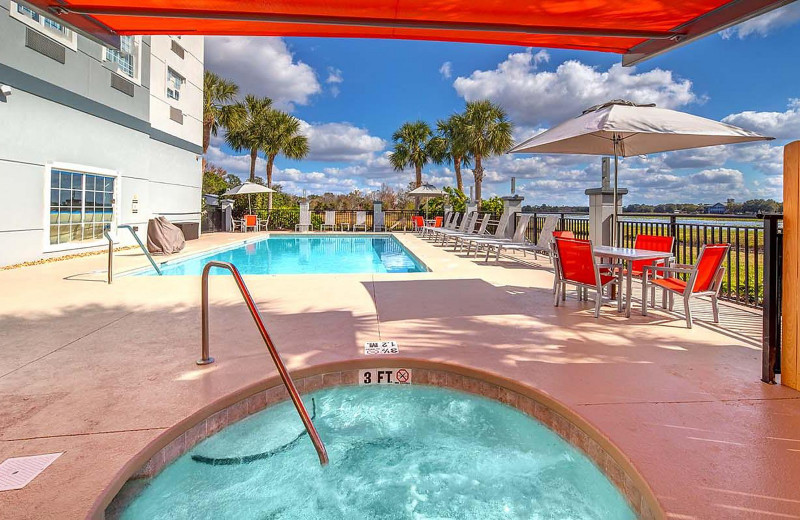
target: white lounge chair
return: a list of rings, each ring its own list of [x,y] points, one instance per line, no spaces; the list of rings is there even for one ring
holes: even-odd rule
[[[479,229],[475,229],[478,224],[479,213],[476,211],[471,214],[464,232],[447,233],[443,238],[443,245],[446,245],[451,239],[454,240],[454,251],[460,239],[466,237],[471,237],[479,235]],[[488,224],[488,215],[486,215],[484,219],[486,222],[486,226],[484,226],[484,231]]]
[[[423,236],[431,236],[436,234],[442,230],[446,229],[453,230],[456,228],[459,218],[461,214],[457,212],[452,212],[449,219],[445,219],[442,227],[428,226],[423,227]]]
[[[439,228],[434,231],[437,241],[440,237],[442,240],[442,244],[444,244],[447,236],[457,234],[465,234],[468,229],[474,228],[474,225],[477,212],[473,212],[463,216],[458,226],[454,229]]]
[[[366,211],[357,211],[356,216],[356,221],[353,227],[353,231],[358,231],[358,228],[361,227],[365,233],[366,231]]]
[[[555,215],[548,215],[539,234],[539,238],[536,244],[528,242],[525,237],[525,232],[533,215],[521,215],[519,225],[514,237],[519,240],[513,240],[510,242],[500,242],[487,245],[487,261],[490,251],[496,249],[496,261],[503,250],[517,250],[525,253],[529,251],[534,253],[536,259],[539,253],[551,254],[551,243],[553,239],[553,234],[558,224],[559,217]],[[522,230],[521,235],[516,233]]]
[[[489,242],[496,242],[502,240],[508,240],[504,238],[506,230],[511,214],[507,213],[503,213],[498,223],[494,233],[489,236],[466,237],[461,240],[467,245],[467,255],[471,253],[472,246],[476,246],[476,256],[482,244]]]
[[[320,231],[324,231],[326,228],[330,228],[331,231],[334,231],[336,227],[336,211],[326,211],[325,216],[324,223],[320,224]]]
[[[305,210],[301,210],[299,216],[299,221],[295,227],[295,231],[308,232],[311,228],[311,218],[310,211]]]
[[[454,252],[457,246],[461,251],[465,242],[468,239],[476,237],[483,237],[487,238],[490,236],[487,232],[488,225],[491,221],[490,219],[491,215],[486,213],[480,221],[479,227],[471,233],[455,236]]]

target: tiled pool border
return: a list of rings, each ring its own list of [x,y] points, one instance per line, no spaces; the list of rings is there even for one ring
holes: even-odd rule
[[[398,363],[396,359],[380,363],[350,363],[359,367],[337,370],[331,366],[296,371],[293,376],[296,387],[302,395],[325,388],[358,384],[359,369],[382,367],[413,368],[412,384],[439,386],[487,397],[509,405],[536,419],[586,455],[621,493],[637,516],[643,520],[666,518],[651,489],[625,456],[598,431],[578,415],[539,391],[492,374],[483,373],[470,368],[425,362]],[[271,378],[254,391],[240,391],[235,396],[247,395],[198,420],[191,419],[204,416],[200,412],[170,429],[154,441],[137,457],[128,464],[117,481],[119,486],[115,492],[111,485],[95,504],[94,518],[115,519],[146,484],[148,479],[154,477],[169,464],[206,438],[217,433],[229,425],[273,405],[288,399],[288,394],[279,379]],[[180,426],[190,424],[188,429]],[[153,453],[148,459],[146,453]]]

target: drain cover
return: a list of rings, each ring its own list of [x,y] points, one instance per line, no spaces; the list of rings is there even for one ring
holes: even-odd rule
[[[43,471],[64,452],[57,453],[11,458],[7,459],[0,464],[0,491],[4,491],[20,489],[24,487]]]

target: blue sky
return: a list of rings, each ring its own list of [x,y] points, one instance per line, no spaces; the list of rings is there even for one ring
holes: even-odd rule
[[[413,178],[413,171],[393,172],[386,157],[391,148],[391,133],[405,121],[423,119],[431,123],[463,108],[465,100],[488,98],[504,107],[515,124],[515,137],[520,140],[580,113],[585,107],[614,98],[628,98],[728,122],[778,138],[771,143],[711,148],[625,159],[621,167],[620,185],[631,189],[626,202],[716,202],[729,198],[781,198],[781,145],[800,136],[800,67],[790,65],[800,44],[800,2],[688,45],[634,67],[621,68],[619,55],[563,50],[452,43],[387,40],[221,37],[206,38],[206,67],[237,82],[244,92],[267,96],[302,120],[311,145],[311,155],[303,161],[278,160],[274,180],[293,193],[371,191],[384,184],[402,188]],[[530,203],[586,204],[584,189],[599,185],[599,157],[508,155],[489,160],[483,196],[508,194],[510,176],[516,176],[518,189]],[[248,159],[226,147],[221,139],[215,139],[208,153],[209,161],[243,177],[249,169]],[[428,165],[424,171],[425,180],[441,186],[455,184],[448,165]],[[257,171],[262,177],[266,163],[259,161]],[[465,185],[471,184],[471,171],[466,170]]]

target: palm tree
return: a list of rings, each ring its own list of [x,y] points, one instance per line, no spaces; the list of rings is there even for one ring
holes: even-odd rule
[[[264,152],[267,160],[266,169],[267,186],[272,187],[272,174],[275,158],[280,154],[291,159],[301,159],[307,156],[309,152],[308,138],[300,133],[300,120],[286,112],[270,109],[265,115],[265,121],[260,133],[259,146],[260,150]],[[269,193],[269,209],[272,209],[272,193]]]
[[[271,98],[261,98],[248,94],[243,101],[234,105],[233,111],[235,115],[228,122],[225,140],[230,147],[236,151],[248,150],[250,157],[250,182],[255,182],[255,166],[258,153],[264,143],[263,136],[267,115],[271,109]]]
[[[394,143],[394,149],[389,158],[390,162],[395,170],[401,171],[406,167],[414,166],[416,172],[415,187],[419,187],[422,183],[422,167],[432,159],[430,142],[433,133],[429,125],[423,121],[418,120],[414,122],[405,122],[392,136]]]
[[[204,76],[203,107],[203,154],[206,154],[212,133],[216,137],[220,126],[226,126],[234,116],[234,110],[230,104],[238,94],[239,87],[232,82],[224,79],[212,72],[206,70]]]
[[[463,138],[465,122],[465,117],[461,114],[454,114],[447,119],[437,121],[437,135],[431,142],[431,151],[434,162],[439,164],[452,162],[456,178],[457,188],[463,194],[463,185],[461,169],[462,165],[468,167],[470,166],[470,160],[469,153],[465,145]]]
[[[464,115],[465,123],[462,134],[465,148],[474,159],[475,200],[481,202],[481,184],[484,174],[482,162],[484,158],[505,153],[513,145],[512,134],[513,125],[507,118],[505,111],[499,106],[488,100],[467,103]]]

